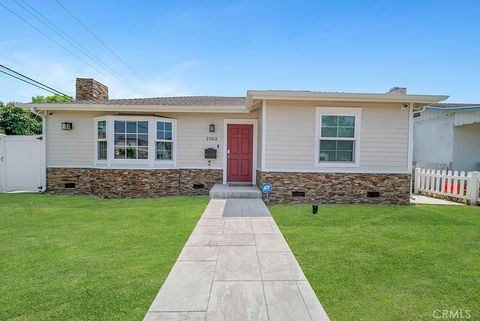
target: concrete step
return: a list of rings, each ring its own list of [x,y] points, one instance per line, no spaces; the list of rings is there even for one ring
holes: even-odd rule
[[[210,199],[262,199],[262,194],[259,189],[255,186],[234,185],[222,184],[215,184],[209,193]]]

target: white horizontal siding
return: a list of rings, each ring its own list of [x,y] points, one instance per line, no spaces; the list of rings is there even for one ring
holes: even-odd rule
[[[310,107],[288,108],[279,108],[271,107],[269,102],[267,102],[266,118],[267,122],[265,149],[265,162],[266,170],[279,169],[310,169],[313,165],[313,155],[315,135],[314,127],[315,109]]]
[[[471,124],[480,122],[480,111],[471,111],[467,112],[455,111],[451,111],[447,112],[443,111],[430,111],[426,110],[421,112],[420,116],[414,118],[414,123],[417,124],[435,119],[441,118],[442,119],[447,118],[454,117],[454,125],[457,126]]]
[[[285,170],[314,171],[324,171],[324,168],[319,168],[314,165],[315,156],[315,131],[316,107],[362,107],[360,142],[360,167],[347,170],[373,172],[377,171],[404,172],[408,170],[408,110],[402,110],[400,104],[369,104],[361,103],[355,104],[296,102],[274,102],[267,103],[266,158],[266,170],[280,171]]]
[[[454,118],[455,116],[455,118],[454,122],[455,126],[465,125],[477,123],[480,123],[480,111],[472,112],[474,111],[470,112],[456,112]]]
[[[177,167],[193,167],[208,168],[208,161],[204,157],[204,148],[217,148],[217,160],[212,160],[211,168],[223,168],[224,123],[224,119],[234,119],[257,118],[257,113],[247,114],[210,114],[204,113],[202,114],[170,114],[167,116],[177,119],[178,132],[177,135]],[[209,133],[209,124],[216,124],[216,133]],[[207,141],[207,137],[217,137],[217,141]]]
[[[258,112],[247,114],[181,113],[166,113],[158,115],[177,119],[177,167],[208,168],[208,160],[204,160],[204,149],[210,147],[218,148],[217,160],[212,160],[211,168],[221,168],[223,164],[223,148],[224,140],[223,125],[224,119],[259,118],[258,126],[257,167],[260,167],[262,148],[265,148],[265,170],[288,170],[311,171],[324,170],[314,166],[315,132],[315,107],[322,105],[308,102],[268,102],[266,113],[267,129],[261,128],[262,122]],[[362,107],[360,167],[355,170],[372,172],[379,171],[403,172],[407,170],[408,138],[408,112],[400,109],[400,104],[348,104],[330,103],[323,106],[340,107]],[[80,112],[56,112],[48,117],[47,134],[47,166],[93,166],[93,134],[94,118],[106,113]],[[73,123],[73,131],[61,131],[61,124],[65,121]],[[210,134],[207,127],[213,122],[216,126],[216,132]],[[261,144],[262,130],[265,130],[265,145]],[[217,141],[207,141],[206,137],[217,137]]]
[[[428,121],[432,119],[442,118],[446,118],[452,116],[453,114],[453,112],[441,112],[425,110],[421,112],[420,111],[420,116],[414,118],[414,123],[420,123],[424,121]]]
[[[204,157],[204,149],[209,147],[218,148],[216,160],[212,160],[211,168],[223,168],[223,141],[224,137],[223,128],[224,119],[257,118],[257,113],[245,114],[183,113],[164,113],[156,116],[162,116],[177,119],[177,167],[200,168],[208,168],[208,161]],[[65,166],[71,167],[82,166],[88,167],[93,166],[94,150],[94,118],[107,113],[77,112],[61,111],[48,116],[47,129],[47,166],[60,167]],[[61,131],[61,122],[73,122],[73,131]],[[216,125],[216,133],[210,133],[208,127],[212,123]],[[207,137],[217,137],[217,141],[207,141]]]
[[[92,119],[102,114],[93,112],[71,112],[57,111],[48,116],[47,123],[47,166],[92,166],[94,155],[94,142],[93,138],[94,122]],[[61,130],[61,122],[70,122],[74,125],[72,131]]]

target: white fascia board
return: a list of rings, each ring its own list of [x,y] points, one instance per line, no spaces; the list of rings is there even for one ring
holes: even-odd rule
[[[272,91],[260,91],[248,90],[247,95],[248,101],[255,99],[286,100],[309,100],[332,101],[368,102],[387,102],[410,103],[410,102],[428,104],[436,103],[446,99],[450,96],[442,95],[406,95],[384,94],[360,93],[324,93],[306,92]]]

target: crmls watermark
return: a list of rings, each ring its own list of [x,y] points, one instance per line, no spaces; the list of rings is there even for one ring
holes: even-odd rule
[[[471,310],[450,310],[446,309],[440,310],[441,309],[437,310],[433,310],[433,317],[436,319],[444,320],[455,319],[470,319],[471,317]]]

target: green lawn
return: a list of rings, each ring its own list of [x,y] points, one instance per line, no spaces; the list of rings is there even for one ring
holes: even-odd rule
[[[270,206],[271,212],[332,321],[439,320],[433,317],[434,310],[463,310],[463,316],[469,310],[470,320],[480,320],[480,208],[467,206],[458,207],[414,206],[321,205],[319,215],[311,215],[311,207],[300,205]]]
[[[0,194],[0,320],[34,321],[49,320],[141,320],[171,268],[208,201],[206,197],[165,198],[152,200],[137,199],[109,200],[83,196],[60,196],[29,194]]]

